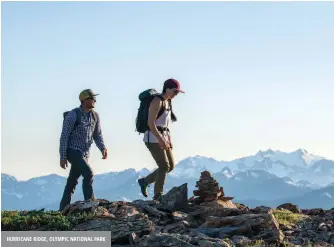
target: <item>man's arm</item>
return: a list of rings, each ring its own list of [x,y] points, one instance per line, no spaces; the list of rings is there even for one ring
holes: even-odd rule
[[[77,116],[75,111],[72,111],[68,113],[64,120],[62,131],[60,139],[60,145],[59,149],[60,157],[61,160],[65,160],[67,159],[66,155],[68,143],[68,140],[70,135],[73,130],[74,126],[75,125]]]
[[[98,114],[96,112],[97,122],[94,130],[93,137],[94,141],[101,152],[106,149],[104,142],[104,140],[102,134],[101,126],[100,122],[100,118]]]

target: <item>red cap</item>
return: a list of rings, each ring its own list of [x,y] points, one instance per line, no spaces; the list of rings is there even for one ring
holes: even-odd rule
[[[177,89],[178,92],[185,93],[184,91],[180,89],[180,83],[175,79],[169,79],[164,82],[164,87],[167,88],[173,88]]]

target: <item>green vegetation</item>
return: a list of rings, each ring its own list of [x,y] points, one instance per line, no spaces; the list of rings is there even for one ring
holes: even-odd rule
[[[284,225],[288,226],[299,223],[301,221],[305,219],[310,218],[308,216],[296,213],[292,213],[291,211],[283,209],[275,209],[277,210],[273,210],[273,214],[276,219],[277,219],[278,223]]]
[[[91,218],[92,214],[88,213],[79,213],[67,216],[62,215],[59,211],[48,211],[40,210],[38,211],[34,210],[32,211],[3,211],[1,214],[1,221],[2,231],[28,231],[32,230],[49,231],[67,231],[72,229],[76,225],[85,222]]]

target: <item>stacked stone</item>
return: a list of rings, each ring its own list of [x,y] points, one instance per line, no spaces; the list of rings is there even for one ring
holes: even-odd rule
[[[200,180],[196,182],[196,187],[199,189],[193,191],[194,196],[198,196],[193,200],[198,203],[216,201],[214,200],[223,199],[224,197],[224,191],[222,187],[219,187],[219,183],[211,176],[210,172],[204,170],[201,174]]]

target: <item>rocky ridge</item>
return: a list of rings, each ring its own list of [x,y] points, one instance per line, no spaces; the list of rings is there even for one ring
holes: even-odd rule
[[[232,203],[232,197],[225,197],[223,190],[208,172],[202,172],[201,177],[197,184],[199,189],[194,191],[194,197],[187,199],[187,184],[175,187],[168,192],[161,203],[153,200],[137,200],[130,202],[118,201],[114,202],[101,199],[93,201],[78,201],[68,206],[61,212],[63,216],[70,217],[77,214],[86,214],[90,216],[85,220],[75,225],[71,230],[76,231],[111,231],[111,246],[137,246],[141,247],[184,246],[218,247],[247,246],[334,246],[334,208],[330,210],[314,209],[306,210],[300,209],[295,205],[287,203],[282,205],[276,209],[265,207],[250,208],[244,205]],[[46,230],[41,227],[33,230]],[[2,229],[6,229],[6,225],[2,224]]]

